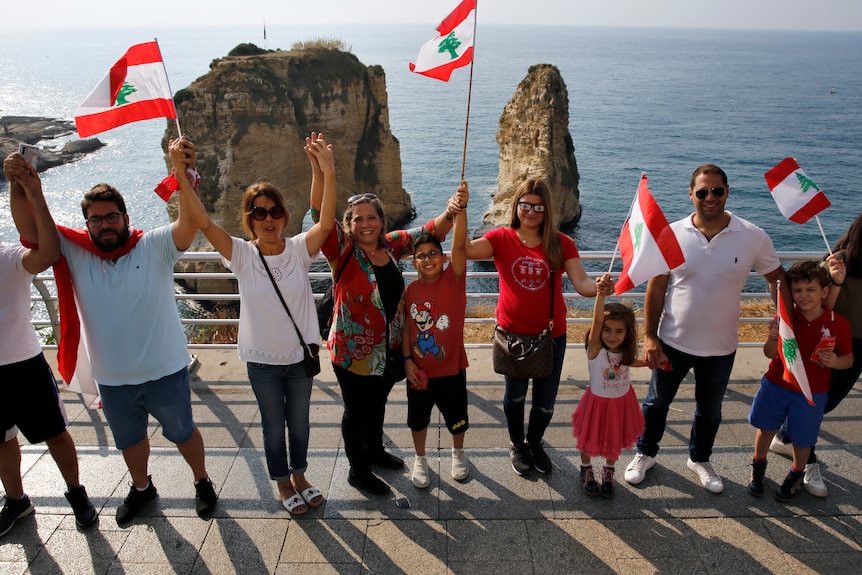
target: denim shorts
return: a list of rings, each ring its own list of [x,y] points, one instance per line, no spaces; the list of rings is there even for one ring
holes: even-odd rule
[[[148,415],[151,415],[161,424],[163,437],[176,444],[182,444],[189,440],[194,432],[195,426],[192,415],[189,376],[188,368],[183,368],[177,372],[155,380],[136,385],[106,386],[99,386],[104,414],[113,435],[116,447],[121,450],[128,449],[147,438]]]
[[[760,388],[753,399],[748,422],[758,429],[766,431],[777,430],[787,419],[787,431],[794,444],[802,448],[809,448],[815,445],[823,418],[828,392],[813,394],[814,406],[809,405],[803,394],[780,386],[763,377]]]

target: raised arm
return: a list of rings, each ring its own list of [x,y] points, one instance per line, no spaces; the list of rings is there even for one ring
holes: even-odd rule
[[[467,233],[467,214],[466,210],[469,199],[468,185],[466,181],[462,181],[456,194],[456,200],[460,206],[460,211],[455,217],[454,230],[451,253],[451,265],[455,276],[460,279],[465,274],[467,257],[466,253]]]
[[[38,232],[34,208],[28,199],[22,182],[31,178],[37,178],[41,187],[41,182],[35,169],[16,151],[5,158],[3,165],[4,174],[10,186],[10,207],[13,220],[19,233],[24,240],[34,244],[38,242]]]
[[[839,253],[835,253],[827,259],[830,274],[831,282],[827,296],[824,302],[829,309],[834,309],[839,293],[846,280],[846,265]]]
[[[201,229],[216,251],[228,260],[232,258],[232,238],[222,227],[212,221],[186,174],[186,167],[195,165],[194,145],[186,139],[177,139],[171,141],[169,145],[169,151],[176,178],[180,187],[179,197],[180,213],[177,220],[184,219],[182,231],[179,232],[182,240],[189,239],[186,248],[191,244],[197,229]],[[178,231],[176,226],[173,231],[175,243],[179,249],[185,249],[180,246],[177,235]],[[187,239],[185,234],[190,226],[191,232],[191,237]]]
[[[611,281],[609,272],[600,278],[596,278],[596,293],[592,320],[587,345],[587,355],[590,360],[594,359],[598,355],[602,348],[601,334],[604,323],[604,315],[605,293],[600,287]]]
[[[312,132],[311,137],[306,140],[305,152],[309,158],[312,168],[311,207],[321,210],[317,219],[306,235],[306,244],[309,255],[313,256],[319,252],[334,226],[337,197],[336,196],[336,177],[332,145],[325,142],[323,135]]]
[[[660,368],[662,362],[663,350],[657,334],[658,326],[663,309],[665,296],[670,280],[670,274],[663,274],[650,279],[647,285],[644,301],[644,328],[645,334],[643,348],[643,355],[645,363],[652,369]]]
[[[36,171],[19,154],[12,154],[18,158],[9,157],[9,170],[6,170],[6,162],[4,162],[4,170],[10,183],[11,196],[10,201],[16,226],[21,221],[23,225],[33,227],[27,230],[26,240],[34,244],[38,244],[38,248],[30,248],[24,254],[22,262],[25,269],[32,274],[40,273],[56,262],[60,256],[59,235],[43,194],[41,180]]]
[[[448,199],[446,209],[434,219],[434,235],[442,242],[453,227],[454,219],[462,210],[455,195]]]

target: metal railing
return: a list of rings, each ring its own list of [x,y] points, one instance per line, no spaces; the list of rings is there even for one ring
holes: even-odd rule
[[[59,340],[59,322],[56,292],[53,275],[46,272],[35,277],[33,283],[37,291],[32,297],[34,316],[31,323],[40,331],[50,328],[52,337],[43,345],[43,349],[56,349],[55,342]],[[598,277],[606,271],[614,253],[607,251],[581,251],[580,256],[590,277]],[[176,299],[181,306],[190,302],[239,302],[239,293],[188,293],[177,289]],[[475,303],[483,301],[495,302],[499,292],[469,291],[470,280],[485,278],[497,280],[497,271],[477,271],[468,269],[468,307],[475,307]],[[238,317],[209,317],[205,314],[191,314],[181,319],[185,326],[205,326],[238,325]],[[173,277],[178,281],[237,280],[232,272],[176,272]],[[762,300],[770,297],[765,281],[752,271],[747,290],[742,294],[743,300]],[[181,258],[180,263],[196,262],[220,265],[221,257],[215,252],[187,252]],[[785,266],[790,262],[821,258],[822,252],[778,252],[779,257]],[[228,349],[237,347],[235,343],[200,343],[190,340],[189,349]],[[642,306],[644,293],[642,288],[624,294],[618,298],[633,302],[635,307]],[[591,301],[591,298],[584,298],[574,291],[564,291],[564,299],[574,307],[588,307],[577,305],[581,302]],[[324,285],[324,281],[331,278],[330,273],[323,268],[321,271],[311,271],[308,276]],[[466,317],[465,323],[492,324],[496,321],[494,317]],[[741,323],[764,323],[770,321],[771,316],[739,318]],[[582,317],[567,317],[567,324],[588,324],[591,320],[587,313]],[[418,276],[416,271],[404,266],[404,278],[410,282]],[[466,348],[491,348],[491,342],[466,344]],[[759,347],[763,342],[741,342],[739,347]],[[583,345],[578,342],[569,342],[570,347]],[[315,298],[320,298],[323,293],[315,292]],[[493,309],[492,305],[484,309]]]

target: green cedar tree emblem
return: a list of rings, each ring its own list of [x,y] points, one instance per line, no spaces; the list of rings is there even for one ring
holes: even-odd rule
[[[798,344],[796,339],[782,339],[782,348],[786,363],[789,370],[789,366],[798,360]]]
[[[635,226],[634,230],[635,234],[635,241],[634,246],[635,252],[639,250],[641,246],[643,229],[644,227],[644,222],[638,222]]]
[[[129,103],[125,98],[138,91],[133,85],[128,82],[124,82],[117,96],[116,105],[121,106]]]
[[[800,186],[804,194],[812,189],[819,192],[820,188],[810,179],[805,175],[798,172],[794,172],[797,178]]]
[[[438,45],[438,53],[448,52],[452,60],[457,59],[459,56],[456,50],[461,46],[462,42],[457,37],[453,31],[442,40]]]

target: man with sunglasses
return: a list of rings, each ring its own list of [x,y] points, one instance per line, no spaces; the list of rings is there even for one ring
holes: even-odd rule
[[[61,258],[54,266],[61,311],[61,338],[58,359],[63,377],[68,381],[89,368],[98,385],[103,411],[117,447],[121,450],[132,480],[131,490],[116,512],[117,523],[122,526],[136,517],[144,505],[158,496],[148,471],[150,448],[147,426],[150,414],[159,422],[164,436],[176,445],[192,471],[195,484],[197,515],[208,519],[218,500],[206,469],[202,437],[192,418],[187,341],[176,307],[173,280],[174,265],[193,240],[197,230],[185,210],[187,201],[181,194],[177,220],[147,233],[130,228],[125,202],[119,191],[107,184],[98,184],[85,194],[81,203],[86,229],[59,228]],[[23,239],[31,241],[36,238],[34,213],[28,203],[12,201],[12,213]],[[179,148],[183,153],[171,154],[176,172],[195,166],[194,146],[184,139],[170,141],[171,148]],[[78,343],[83,334],[87,351],[78,354]],[[24,193],[12,185],[11,196]],[[81,357],[88,357],[89,365],[82,365]],[[85,329],[78,328],[78,314]]]
[[[644,359],[653,371],[647,396],[643,404],[645,429],[637,444],[637,454],[625,471],[625,480],[633,485],[642,482],[647,471],[653,467],[665,427],[669,408],[684,377],[693,369],[695,379],[695,411],[690,434],[688,468],[697,474],[703,487],[714,493],[723,492],[723,482],[710,462],[714,442],[721,420],[722,399],[728,383],[738,344],[738,322],[741,310],[741,295],[751,270],[755,270],[767,280],[774,300],[777,280],[783,279],[784,273],[772,242],[764,230],[724,209],[730,190],[725,172],[713,163],[697,167],[691,178],[689,192],[695,211],[687,217],[670,225],[685,255],[685,263],[668,273],[651,279],[646,288],[644,318],[645,338],[643,347]],[[661,369],[661,353],[666,354],[670,368]]]

